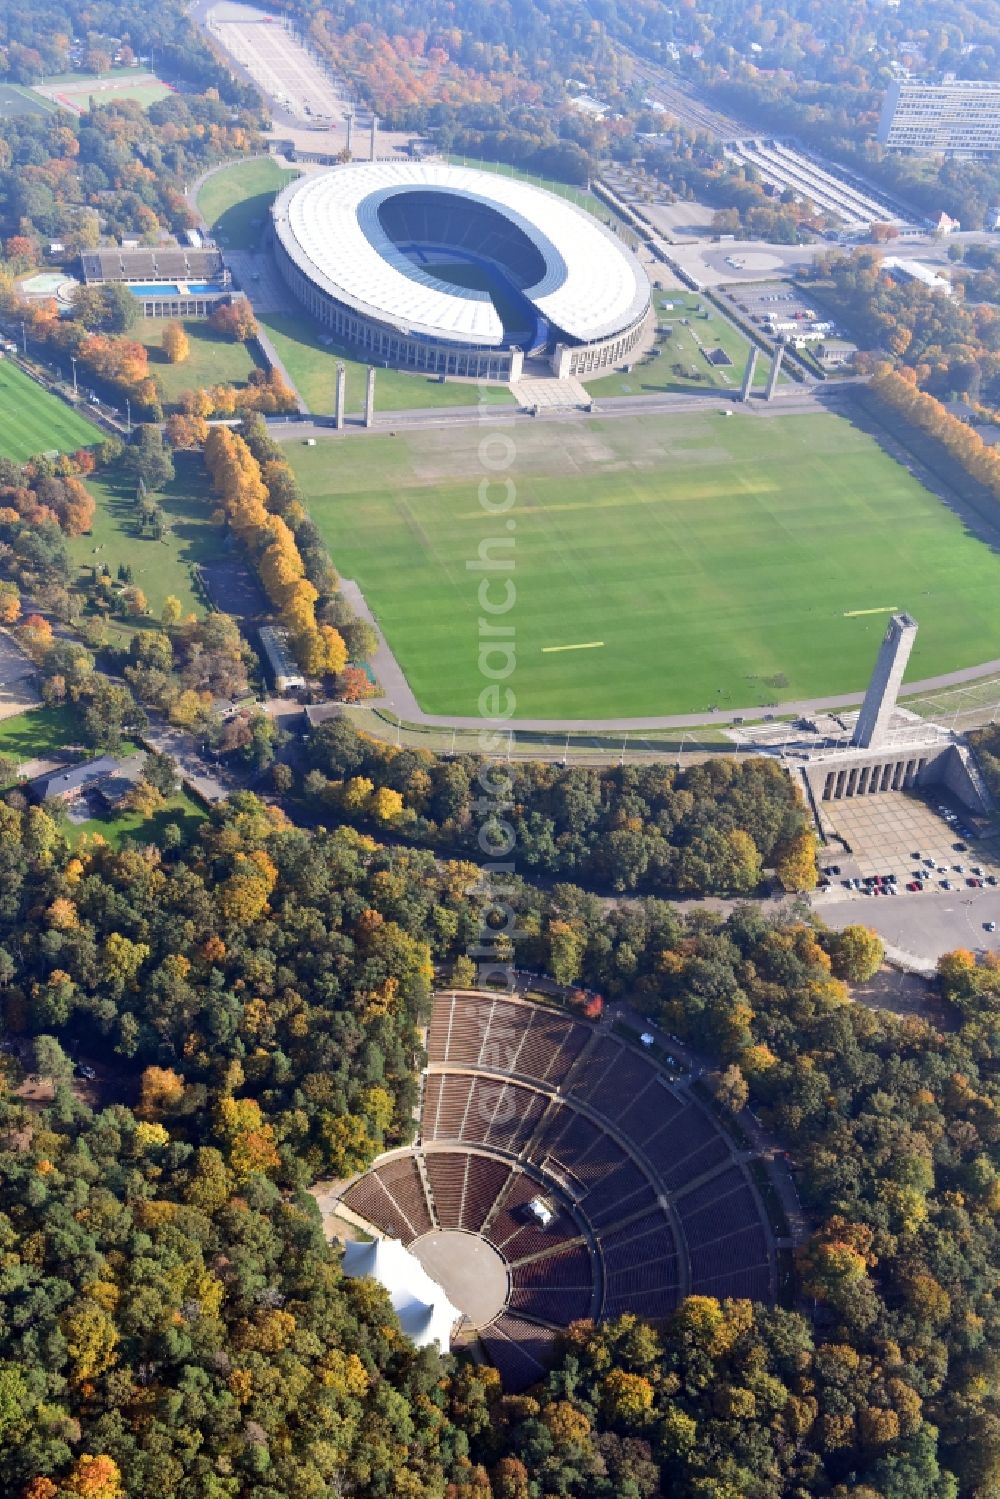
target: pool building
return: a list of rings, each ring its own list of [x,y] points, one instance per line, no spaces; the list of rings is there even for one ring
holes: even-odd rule
[[[82,280],[93,285],[112,283],[126,285],[141,304],[142,314],[147,317],[174,319],[209,315],[219,303],[229,300],[232,294],[231,278],[218,250],[187,247],[148,249],[105,249],[81,254]]]

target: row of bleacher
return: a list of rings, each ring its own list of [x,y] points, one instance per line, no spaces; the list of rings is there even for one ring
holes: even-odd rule
[[[147,249],[104,249],[81,253],[81,266],[85,282],[98,282],[211,281],[219,278],[223,272],[223,258],[218,250],[199,250],[176,247],[164,248],[155,247]]]

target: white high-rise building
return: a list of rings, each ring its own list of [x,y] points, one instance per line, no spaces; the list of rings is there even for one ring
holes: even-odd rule
[[[933,84],[910,80],[895,80],[887,91],[879,126],[878,139],[889,148],[913,150],[918,152],[975,155],[1000,151],[1000,83],[964,80]]]

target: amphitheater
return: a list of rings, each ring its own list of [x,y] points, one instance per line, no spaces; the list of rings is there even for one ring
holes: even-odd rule
[[[630,249],[595,216],[565,198],[520,180],[439,162],[376,161],[346,164],[293,182],[280,193],[271,210],[277,263],[288,286],[318,323],[377,365],[485,380],[517,381],[531,359],[561,378],[587,374],[617,364],[641,340],[650,312],[649,278]]]
[[[510,1390],[522,1389],[541,1378],[556,1350],[560,1329],[579,1318],[611,1318],[629,1311],[652,1321],[666,1316],[688,1293],[775,1301],[779,1280],[774,1236],[746,1157],[690,1088],[611,1030],[539,1005],[471,990],[437,993],[429,1029],[417,1144],[389,1152],[339,1190],[339,1206],[344,1215],[375,1234],[397,1238],[407,1245],[465,1315],[462,1337],[477,1336]],[[544,1225],[531,1205],[540,1201],[552,1216]]]

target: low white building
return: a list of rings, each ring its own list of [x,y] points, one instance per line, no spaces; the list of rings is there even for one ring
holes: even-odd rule
[[[953,292],[953,288],[947,279],[919,261],[892,256],[886,256],[881,263],[881,272],[890,275],[895,279],[919,282],[932,291],[941,291],[950,297]]]

